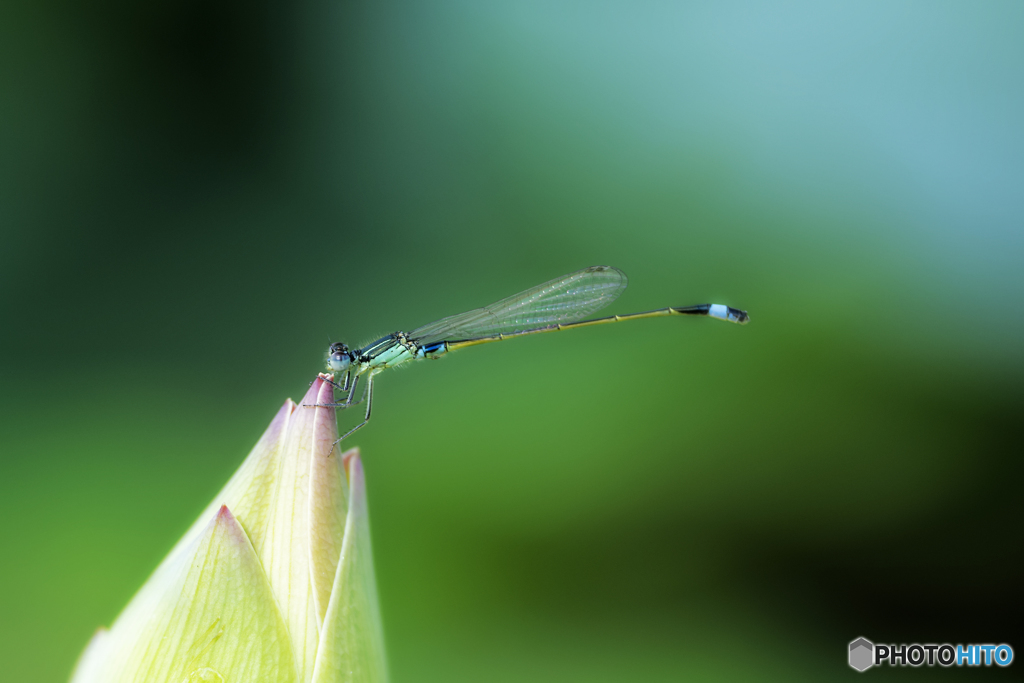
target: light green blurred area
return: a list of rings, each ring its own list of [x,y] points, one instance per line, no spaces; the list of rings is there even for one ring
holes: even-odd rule
[[[879,642],[1008,642],[1021,650],[1021,528],[1019,423],[1024,383],[1024,89],[1024,9],[1017,3],[688,3],[564,2],[248,5],[226,1],[211,6],[10,4],[0,16],[0,279],[0,548],[0,656],[7,681],[63,681],[95,627],[109,623],[248,452],[286,396],[299,399],[322,364],[328,338],[355,344],[476,307],[581,267],[605,262],[625,270],[631,283],[611,313],[715,301],[747,309],[753,322],[743,328],[700,319],[648,320],[487,345],[377,379],[373,422],[353,439],[366,463],[376,564],[394,681],[815,681],[855,675],[844,661],[847,643],[860,635]],[[924,669],[916,677],[971,679],[980,671]]]

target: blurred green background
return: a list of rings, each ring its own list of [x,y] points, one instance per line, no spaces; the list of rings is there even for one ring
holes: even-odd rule
[[[299,399],[322,364],[328,337],[355,344],[478,306],[588,264],[610,263],[632,279],[612,313],[715,300],[750,310],[749,327],[686,319],[650,320],[482,347],[378,379],[374,421],[353,440],[365,457],[377,565],[393,681],[815,681],[857,675],[846,664],[847,642],[861,635],[877,642],[1010,643],[1023,653],[1021,426],[1024,406],[1024,6],[1018,2],[708,3],[672,2],[208,2],[16,0],[0,4],[0,653],[4,681],[63,681],[95,627],[109,623],[248,452],[286,396]],[[1020,678],[1020,662],[1005,670],[919,669],[916,679]],[[912,672],[886,668],[867,675],[900,680]]]

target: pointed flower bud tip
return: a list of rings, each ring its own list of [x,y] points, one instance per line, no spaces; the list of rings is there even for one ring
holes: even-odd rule
[[[78,662],[71,683],[168,683],[228,681],[265,681],[273,683],[377,683],[388,680],[370,545],[364,479],[358,448],[330,458],[338,433],[334,409],[322,407],[302,409],[289,400],[284,403],[242,465],[152,575],[109,629],[97,631]],[[330,374],[317,376],[299,405],[327,404],[334,401]]]

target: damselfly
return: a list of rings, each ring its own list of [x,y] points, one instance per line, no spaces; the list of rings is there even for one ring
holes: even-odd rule
[[[584,320],[612,303],[628,285],[624,272],[609,266],[593,266],[542,284],[482,308],[445,318],[408,332],[397,331],[358,349],[350,350],[344,343],[332,343],[328,351],[327,366],[330,371],[344,374],[343,383],[333,385],[345,394],[344,400],[335,403],[315,405],[345,409],[351,406],[361,377],[366,376],[364,420],[340,437],[339,442],[367,424],[371,415],[374,377],[383,370],[415,360],[436,358],[460,348],[531,334],[659,316],[678,315],[705,316],[742,324],[750,320],[746,312],[720,304],[701,304]]]

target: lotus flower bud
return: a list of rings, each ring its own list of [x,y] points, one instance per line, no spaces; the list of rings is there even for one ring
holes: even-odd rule
[[[77,664],[71,683],[378,683],[388,680],[370,543],[364,475],[357,449],[341,454],[333,447],[338,435],[334,409],[298,407],[288,399],[236,473],[151,576],[110,627],[97,632]],[[303,399],[303,405],[333,402],[332,386],[320,376]]]

